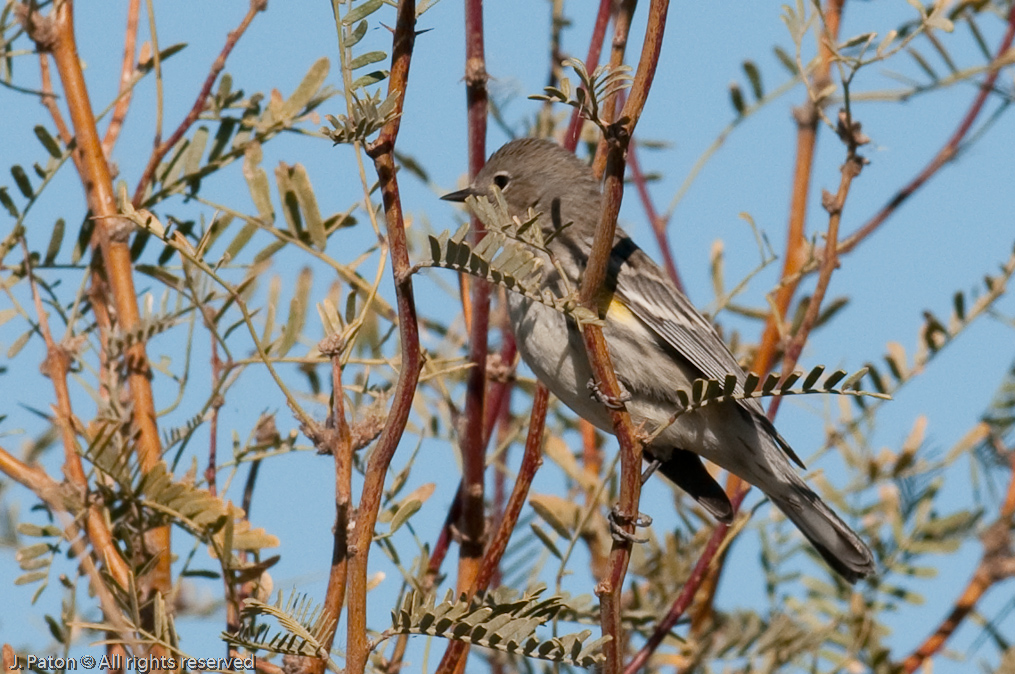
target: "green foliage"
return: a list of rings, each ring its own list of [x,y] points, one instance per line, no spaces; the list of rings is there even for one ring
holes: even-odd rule
[[[430,260],[418,263],[415,269],[431,266],[442,267],[472,275],[546,305],[575,318],[581,324],[596,323],[600,320],[594,313],[580,305],[573,289],[565,296],[556,296],[545,284],[546,261],[553,262],[540,228],[536,224],[540,214],[531,212],[524,221],[511,217],[499,188],[495,187],[493,201],[483,196],[466,198],[466,204],[488,229],[482,240],[474,245],[466,241],[470,233],[469,224],[464,224],[451,236],[446,231],[438,236],[429,236]]]
[[[16,554],[16,560],[20,568],[26,572],[13,581],[15,585],[21,585],[41,582],[32,598],[34,604],[48,585],[49,572],[56,555],[61,552],[60,540],[62,539],[62,533],[59,528],[49,525],[41,527],[27,522],[20,522],[17,526],[18,533],[25,536],[36,538],[51,539],[50,542],[39,542],[20,548]]]
[[[697,409],[713,402],[720,402],[728,400],[819,393],[874,397],[884,399],[891,399],[886,394],[859,390],[858,386],[861,380],[867,373],[866,367],[850,376],[845,370],[836,370],[820,381],[825,371],[825,366],[819,365],[813,368],[805,375],[801,372],[793,372],[784,379],[777,373],[769,374],[763,381],[753,373],[748,373],[743,385],[742,394],[737,392],[738,379],[736,375],[727,375],[723,381],[711,379],[698,379],[693,382],[690,392],[678,389],[675,393],[685,411]],[[793,388],[800,381],[799,389]]]
[[[362,98],[353,93],[350,115],[327,116],[328,121],[332,124],[334,130],[322,130],[336,143],[344,143],[363,142],[395,117],[394,107],[396,100],[392,95],[382,100],[379,94],[366,93]]]
[[[391,634],[423,634],[457,640],[507,653],[583,667],[591,667],[603,662],[602,645],[608,637],[586,642],[593,632],[588,630],[540,641],[535,635],[536,628],[554,619],[563,611],[570,610],[567,597],[554,595],[544,598],[545,585],[520,593],[503,587],[473,600],[462,597],[456,601],[450,590],[442,602],[436,603],[435,595],[411,592],[406,595],[399,610],[392,612]]]
[[[242,612],[242,627],[235,633],[222,632],[222,639],[237,647],[288,655],[328,658],[328,654],[322,645],[326,634],[334,628],[335,618],[329,615],[318,606],[313,605],[309,597],[293,591],[285,601],[280,590],[274,604],[267,604],[251,597],[245,600]],[[256,617],[273,617],[283,630],[272,634],[268,625],[256,623]]]
[[[197,193],[202,179],[219,171],[246,155],[251,150],[306,121],[316,108],[335,95],[336,91],[324,84],[330,68],[328,59],[322,58],[313,64],[290,96],[284,100],[269,97],[265,106],[262,93],[245,98],[242,90],[233,91],[231,78],[224,75],[201,120],[218,125],[213,135],[209,126],[199,126],[190,137],[183,137],[156,169],[154,182],[144,195],[141,206],[149,208],[175,194]]]
[[[564,103],[579,110],[584,118],[594,123],[605,132],[608,123],[600,116],[601,109],[605,102],[613,96],[630,87],[633,80],[631,67],[624,65],[612,69],[607,65],[598,66],[590,75],[582,61],[575,58],[568,58],[563,61],[562,65],[572,67],[581,84],[575,89],[568,78],[561,77],[558,87],[544,87],[545,95],[532,95],[531,99]],[[623,123],[622,119],[614,122]]]

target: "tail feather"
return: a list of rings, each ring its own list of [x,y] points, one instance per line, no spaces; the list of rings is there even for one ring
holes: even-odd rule
[[[866,544],[811,490],[797,478],[783,494],[767,494],[773,503],[792,521],[830,566],[851,584],[876,572],[876,567],[872,553]]]
[[[733,521],[733,510],[728,496],[707,470],[698,455],[686,450],[671,448],[659,466],[659,471],[689,495],[719,521],[729,523]],[[654,451],[648,447],[647,451],[651,457]]]

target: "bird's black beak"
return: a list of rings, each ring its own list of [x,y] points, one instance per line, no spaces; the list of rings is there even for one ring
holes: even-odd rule
[[[475,189],[471,187],[466,188],[461,190],[446,194],[440,197],[441,200],[463,203],[468,196],[475,196],[477,193]]]

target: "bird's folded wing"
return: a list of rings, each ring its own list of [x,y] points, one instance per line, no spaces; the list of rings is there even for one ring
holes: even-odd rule
[[[729,373],[737,377],[736,393],[743,394],[743,386],[746,376],[736,359],[710,323],[701,315],[684,294],[677,289],[659,266],[628,238],[622,236],[614,247],[609,277],[609,281],[616,295],[633,314],[643,322],[679,355],[700,372],[703,378],[716,379],[722,382]],[[752,413],[764,429],[769,432],[792,460],[802,467],[802,462],[768,420],[759,401],[753,398],[740,398],[737,402]]]

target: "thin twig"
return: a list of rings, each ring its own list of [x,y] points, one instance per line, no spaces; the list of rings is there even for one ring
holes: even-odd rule
[[[136,187],[132,201],[135,208],[140,208],[143,203],[146,189],[153,183],[155,170],[163,158],[183,136],[205,108],[206,102],[212,87],[225,66],[227,58],[258,12],[263,11],[267,6],[267,0],[250,0],[250,5],[246,14],[238,27],[229,33],[222,49],[213,63],[194,103],[184,119],[172,134],[163,142],[156,145]]]
[[[585,63],[588,72],[593,72],[598,65],[601,57],[603,43],[613,4],[613,0],[600,0],[589,48]],[[572,114],[562,145],[571,152],[575,151],[581,135],[581,131],[584,121],[577,107]]]
[[[926,640],[903,661],[902,668],[907,673],[915,672],[924,662],[942,649],[949,638],[972,612],[978,602],[988,590],[1002,580],[1015,576],[1015,559],[1011,552],[1011,533],[1012,519],[1015,514],[1015,451],[1009,449],[1011,475],[1005,498],[999,510],[999,517],[985,532],[981,538],[984,544],[983,555],[972,577],[947,616]]]
[[[53,384],[56,401],[56,424],[60,430],[64,453],[63,473],[65,477],[88,504],[89,487],[78,449],[68,381],[72,356],[64,344],[57,344],[53,338],[31,264],[31,257],[24,239],[20,242],[23,248],[26,270],[38,319],[39,328],[47,348],[47,354],[41,369]],[[112,578],[123,588],[129,587],[130,570],[115,544],[104,514],[96,502],[86,507],[85,530],[92,547],[98,552]]]
[[[614,31],[611,46],[609,65],[611,71],[621,66],[624,62],[629,33],[633,16],[637,5],[637,0],[621,0],[615,5],[616,9],[614,17]],[[602,177],[606,166],[608,149],[606,138],[600,138],[592,166],[594,175],[598,178]],[[609,97],[602,105],[604,119],[611,121],[616,118],[617,103],[620,99],[618,91]]]
[[[61,485],[53,480],[41,467],[27,465],[0,447],[0,472],[7,475],[20,484],[33,492],[55,512],[66,513],[72,517],[63,523],[63,536],[68,542],[74,557],[78,559],[82,569],[91,581],[91,586],[99,600],[105,618],[118,632],[121,638],[138,653],[138,645],[134,638],[134,631],[124,618],[114,594],[109,587],[107,581],[98,570],[90,553],[85,546],[75,519],[81,513],[71,512],[68,508],[68,500]]]
[[[808,100],[793,112],[797,125],[796,156],[784,261],[780,284],[774,299],[774,311],[769,315],[752,368],[753,372],[763,377],[770,371],[780,349],[783,332],[782,326],[800,280],[799,272],[808,259],[806,229],[807,204],[810,197],[810,183],[813,172],[814,154],[820,118],[817,107],[822,101],[814,102],[809,95]],[[818,64],[809,90],[823,91],[831,81],[830,76],[833,54],[830,46],[837,42],[844,0],[829,0],[825,10],[824,24],[826,33],[818,44]]]
[[[460,481],[436,541],[433,545],[423,583],[423,591],[429,591],[434,587],[440,574],[441,568],[449,550],[454,536],[455,523],[459,521],[462,504],[463,481]],[[503,381],[491,380],[487,399],[486,420],[484,429],[483,446],[488,447],[499,415],[498,410],[509,409],[511,392],[513,388],[513,378],[509,376]],[[502,332],[502,345],[500,357],[502,363],[514,363],[517,352],[517,346],[509,327]],[[389,671],[396,671],[400,664],[399,654],[404,652],[409,634],[400,634],[394,649],[395,654],[389,662]]]
[[[39,58],[41,86],[42,93],[41,102],[48,111],[53,120],[60,138],[64,144],[71,148],[71,157],[79,173],[81,169],[80,164],[80,155],[77,148],[73,143],[74,138],[63,117],[56,102],[56,97],[53,92],[48,55],[40,50]]]
[[[533,480],[542,462],[542,447],[549,392],[542,384],[538,384],[534,395],[532,411],[521,466],[503,517],[483,557],[481,566],[469,591],[469,596],[486,591],[498,571],[500,562],[516,526]],[[452,639],[435,674],[449,674],[461,667],[468,649],[468,643]]]
[[[42,97],[40,96],[41,102],[48,110],[55,124],[58,133],[64,144],[69,146],[73,140],[73,136],[66,123],[56,103],[56,96],[53,92],[48,57],[44,51],[40,51],[39,58]]]
[[[824,194],[823,202],[829,216],[825,250],[818,279],[803,319],[799,327],[786,347],[782,365],[782,382],[785,382],[794,370],[811,331],[817,322],[832,274],[839,265],[838,256],[835,250],[843,210],[853,181],[860,173],[865,161],[856,151],[859,142],[865,142],[859,130],[859,125],[853,122],[847,109],[840,114],[840,126],[848,147],[847,158],[841,168],[840,186],[836,195]],[[771,402],[767,415],[771,421],[775,418],[782,396],[775,396]]]
[[[124,120],[129,109],[133,92],[132,81],[135,70],[136,55],[136,47],[140,9],[140,0],[129,0],[128,11],[124,42],[124,53],[122,62],[118,97],[103,141],[103,149],[106,156],[111,156],[123,125]]]
[[[644,645],[624,669],[624,674],[636,674],[648,661],[649,657],[653,654],[690,606],[728,532],[730,528],[729,524],[720,523],[713,532],[688,578],[666,616],[658,623]],[[732,509],[736,514],[747,492],[740,491],[731,498]]]
[[[993,67],[983,81],[973,102],[954,133],[934,157],[920,173],[901,189],[866,223],[841,243],[837,253],[842,254],[850,252],[877,229],[908,199],[914,194],[941,168],[955,157],[960,149],[961,142],[968,133],[983,108],[988,96],[992,92],[1001,68]],[[1007,30],[999,46],[994,61],[995,65],[1008,52],[1015,38],[1015,4],[1009,10]]]
[[[683,292],[684,289],[672,253],[672,247],[669,241],[668,232],[668,221],[658,214],[648,190],[647,182],[638,162],[636,143],[632,141],[628,153],[627,159],[632,181],[636,188],[645,213],[657,242],[668,275],[676,287]]]
[[[333,547],[329,579],[323,609],[326,614],[334,618],[331,628],[321,642],[326,652],[331,650],[339,616],[345,599],[348,578],[349,542],[349,528],[354,519],[352,511],[352,472],[354,460],[353,453],[352,433],[347,417],[342,380],[342,357],[345,344],[337,333],[322,340],[320,350],[331,358],[333,405],[329,427],[333,432],[327,434],[329,449],[334,459],[336,516],[333,531]],[[312,663],[310,671],[319,674],[325,670],[327,658],[319,658]]]

